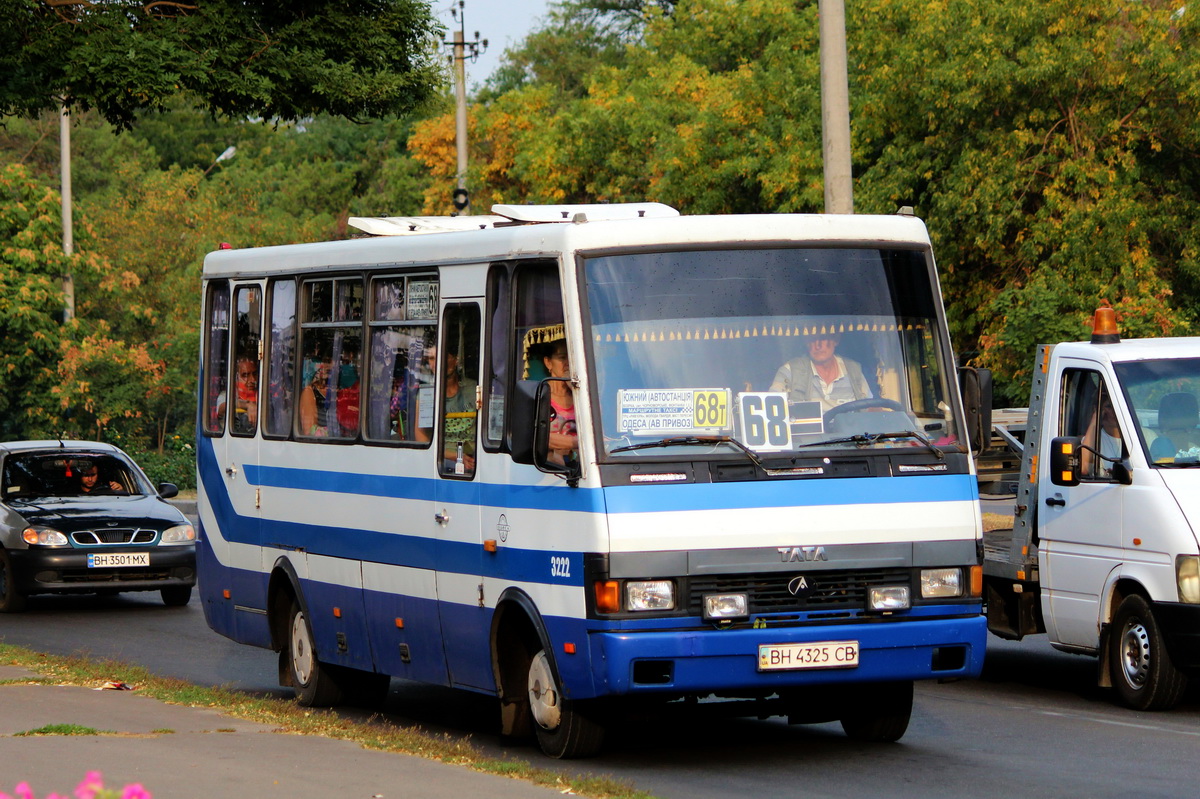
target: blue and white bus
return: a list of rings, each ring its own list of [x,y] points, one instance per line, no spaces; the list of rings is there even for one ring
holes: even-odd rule
[[[208,624],[226,637],[279,652],[280,679],[307,706],[384,696],[391,676],[494,695],[504,735],[534,737],[551,757],[575,757],[599,750],[607,723],[627,708],[716,697],[725,711],[786,716],[795,723],[839,721],[853,739],[897,740],[910,722],[914,681],[978,676],[987,634],[981,611],[981,523],[973,465],[928,233],[910,211],[891,216],[776,215],[682,216],[667,206],[648,203],[604,206],[495,206],[490,217],[352,219],[372,236],[334,242],[218,251],[205,258],[198,450],[200,589]]]

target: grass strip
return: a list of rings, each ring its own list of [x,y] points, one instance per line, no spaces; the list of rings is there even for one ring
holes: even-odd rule
[[[519,779],[566,794],[604,799],[654,799],[651,795],[610,777],[593,775],[571,776],[534,766],[526,761],[486,756],[466,740],[447,735],[433,735],[417,728],[396,726],[375,717],[366,723],[341,718],[335,711],[302,707],[292,700],[254,696],[220,687],[211,688],[152,674],[143,667],[110,660],[94,661],[75,656],[66,657],[36,652],[0,642],[0,665],[22,666],[43,676],[30,680],[3,680],[0,684],[32,683],[97,687],[116,680],[135,686],[138,694],[172,704],[215,709],[230,716],[274,727],[278,732],[319,736],[358,743],[365,748],[414,755],[462,766],[486,773]],[[67,734],[30,732],[25,734]]]

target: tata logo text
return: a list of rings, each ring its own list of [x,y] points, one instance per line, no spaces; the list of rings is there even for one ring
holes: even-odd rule
[[[776,550],[780,553],[781,562],[801,562],[824,561],[828,560],[824,547],[820,546],[806,546],[802,547],[781,547]]]

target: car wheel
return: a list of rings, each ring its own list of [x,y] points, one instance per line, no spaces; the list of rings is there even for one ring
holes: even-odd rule
[[[339,704],[343,697],[343,691],[335,676],[335,670],[324,664],[318,658],[309,624],[303,611],[294,601],[291,608],[287,649],[288,664],[296,697],[300,704],[309,707],[329,707]]]
[[[913,681],[872,684],[862,686],[862,690],[853,692],[854,708],[841,719],[841,725],[847,736],[856,741],[885,743],[898,741],[905,733],[911,717],[913,698]]]
[[[192,586],[171,586],[160,589],[160,593],[164,604],[171,607],[184,606],[189,603],[193,590]]]
[[[1186,688],[1187,678],[1172,662],[1150,605],[1142,596],[1134,594],[1127,597],[1120,604],[1114,617],[1109,634],[1109,660],[1112,682],[1121,703],[1136,710],[1166,710],[1177,704]]]
[[[14,613],[23,611],[26,606],[26,596],[17,589],[16,582],[16,577],[13,570],[11,557],[6,549],[0,547],[0,612],[7,613]]]
[[[600,750],[604,736],[604,727],[582,713],[578,704],[564,698],[561,693],[561,687],[555,678],[546,651],[540,649],[530,662],[528,677],[528,696],[539,746],[546,755],[555,758],[579,758],[594,755]]]

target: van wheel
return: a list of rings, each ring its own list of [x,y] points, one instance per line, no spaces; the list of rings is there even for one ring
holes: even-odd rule
[[[550,757],[568,759],[592,756],[599,751],[603,742],[605,728],[581,712],[578,703],[565,699],[561,693],[561,688],[554,675],[545,649],[537,651],[530,663],[528,677],[528,697],[538,743],[543,752]]]
[[[1136,594],[1126,597],[1120,604],[1114,617],[1109,638],[1109,664],[1113,684],[1120,702],[1128,707],[1139,710],[1166,710],[1177,704],[1186,688],[1187,677],[1172,663],[1149,603],[1141,596]]]
[[[184,606],[189,603],[193,590],[192,586],[171,586],[160,589],[160,594],[165,605],[173,607]]]
[[[852,690],[849,695],[853,697],[853,709],[841,719],[841,725],[847,736],[856,741],[879,743],[895,742],[905,734],[910,721],[913,701],[913,681],[862,685],[862,690]]]
[[[317,655],[311,630],[305,615],[298,603],[292,602],[288,630],[287,657],[293,686],[299,704],[309,707],[329,707],[339,704],[343,697],[343,691],[335,676],[333,669],[321,663]]]
[[[10,555],[6,549],[0,547],[0,613],[14,613],[23,611],[26,607],[26,596],[17,589],[15,576]]]

